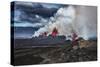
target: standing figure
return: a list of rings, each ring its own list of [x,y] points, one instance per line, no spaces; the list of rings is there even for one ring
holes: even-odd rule
[[[51,34],[53,37],[57,36],[58,32],[59,31],[55,28],[54,28]]]
[[[77,46],[78,44],[78,36],[74,31],[72,34],[72,44],[73,46]]]

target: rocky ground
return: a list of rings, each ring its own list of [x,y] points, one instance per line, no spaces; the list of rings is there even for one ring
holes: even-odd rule
[[[66,46],[67,44],[65,46],[59,47],[41,47],[26,49],[15,49],[14,54],[14,65],[25,65],[29,64],[27,65],[32,64],[44,64],[57,63],[61,63],[72,62],[76,62],[91,61],[96,61],[97,59],[97,43],[96,41],[92,41],[87,44],[92,44],[93,42],[93,45],[91,46],[89,46],[85,48],[86,47],[80,47],[82,48],[78,47],[77,49],[73,49],[73,47],[71,46]]]

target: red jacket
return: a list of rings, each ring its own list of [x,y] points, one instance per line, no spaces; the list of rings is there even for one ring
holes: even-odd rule
[[[58,31],[56,28],[54,28],[51,35],[55,37],[56,35],[57,37]]]

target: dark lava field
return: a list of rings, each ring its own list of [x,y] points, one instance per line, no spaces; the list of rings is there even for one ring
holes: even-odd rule
[[[74,62],[78,62],[91,61],[96,61],[97,59],[97,41],[91,41],[94,43],[88,47],[79,48],[79,46],[77,49],[73,49],[73,46],[72,48],[71,44],[62,45],[61,47],[40,47],[26,48],[15,49],[14,52],[14,65],[24,65],[39,64],[45,64],[60,63]],[[88,43],[88,44],[92,44],[90,43],[92,42]]]

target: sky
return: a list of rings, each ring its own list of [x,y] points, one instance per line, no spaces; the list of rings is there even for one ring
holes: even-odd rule
[[[42,3],[38,3],[24,2],[14,2],[14,10],[11,11],[15,13],[13,13],[14,15],[14,17],[12,16],[13,19],[11,20],[15,22],[13,23],[12,21],[12,27],[14,25],[16,27],[21,27],[21,24],[23,28],[23,26],[26,27],[24,26],[29,27],[27,26],[33,27],[33,23],[37,23],[35,25],[38,23],[40,25],[44,25],[39,22],[43,22],[46,23],[48,19],[49,18],[53,16],[62,5],[60,4],[52,4]]]
[[[14,8],[12,11],[12,15],[14,14],[15,15],[10,17],[12,17],[11,27],[12,26],[13,28],[13,26],[18,28],[19,29],[15,29],[15,31],[20,33],[22,32],[19,32],[20,29],[25,32],[22,33],[22,34],[26,32],[25,30],[24,26],[25,27],[33,27],[28,29],[31,31],[34,31],[31,34],[35,35],[33,33],[38,31],[38,30],[42,29],[42,32],[44,28],[44,30],[48,30],[44,27],[46,27],[46,25],[49,25],[52,29],[53,27],[51,26],[58,26],[55,24],[62,25],[62,27],[61,28],[57,27],[62,31],[63,30],[63,33],[61,32],[59,33],[66,35],[71,33],[67,31],[72,28],[68,27],[71,25],[66,23],[71,23],[73,25],[73,29],[76,29],[79,35],[81,35],[83,37],[87,38],[92,36],[96,36],[97,32],[96,31],[96,25],[97,23],[96,18],[97,20],[96,13],[96,7],[88,6],[76,6],[68,5],[70,6],[66,5],[58,4],[42,3],[38,3],[26,2],[20,2],[16,1],[18,2],[14,2]],[[78,11],[76,12],[77,14],[77,20],[72,23],[73,19],[71,18],[76,17],[76,15],[74,11]],[[70,9],[67,7],[72,6]],[[62,29],[65,25],[66,28]],[[32,28],[37,28],[33,30],[32,29]],[[64,34],[65,32],[68,34]],[[13,6],[13,5],[11,6],[12,8]],[[51,25],[48,24],[51,23]],[[64,16],[65,15],[67,16]]]

